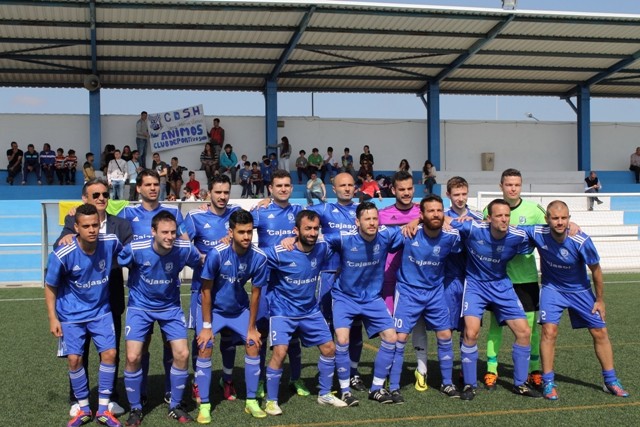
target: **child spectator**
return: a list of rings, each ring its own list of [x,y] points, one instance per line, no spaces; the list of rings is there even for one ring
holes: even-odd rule
[[[251,182],[254,186],[254,193],[257,198],[259,192],[264,198],[264,190],[262,176],[257,162],[253,162],[252,165],[251,178]]]
[[[305,150],[299,150],[299,156],[296,160],[295,165],[297,170],[298,180],[298,184],[302,184],[303,179],[303,175],[309,176],[308,173],[308,161],[305,156],[306,154]]]
[[[278,169],[278,161],[275,153],[271,153],[269,156],[270,166],[272,173],[276,170]]]
[[[59,185],[64,185],[68,180],[68,171],[66,168],[66,157],[62,148],[57,149],[57,154],[55,159],[55,163],[56,173],[59,183]]]
[[[75,150],[69,148],[68,154],[65,160],[65,167],[67,170],[67,184],[75,185],[76,179],[77,157],[75,154]]]
[[[95,170],[93,165],[94,161],[94,154],[91,152],[87,152],[85,158],[86,156],[86,160],[83,166],[83,170],[84,180],[85,183],[95,178]]]
[[[242,169],[240,170],[239,175],[240,183],[242,187],[242,191],[241,198],[247,198],[253,196],[251,185],[251,177],[252,173],[251,168],[251,164],[249,161],[245,161]]]
[[[271,195],[269,188],[272,180],[272,171],[270,167],[270,161],[266,155],[262,155],[262,161],[260,164],[260,169],[262,176],[263,180],[263,184],[267,191],[267,196]]]

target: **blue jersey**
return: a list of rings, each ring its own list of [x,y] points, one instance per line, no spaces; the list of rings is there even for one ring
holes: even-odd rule
[[[338,203],[321,203],[306,208],[315,212],[320,216],[320,220],[323,236],[339,236],[341,231],[347,231],[356,230],[355,220],[357,204],[353,203],[346,205],[342,205]],[[332,271],[336,271],[340,263],[340,256],[336,252],[323,267],[323,270]]]
[[[115,234],[99,234],[95,252],[91,255],[86,254],[80,247],[75,236],[70,245],[59,247],[52,252],[48,259],[45,283],[50,286],[57,288],[56,312],[60,321],[65,322],[82,322],[101,317],[110,312],[109,299],[109,276],[115,255],[123,249]]]
[[[213,280],[213,285],[211,291],[212,305],[213,311],[227,317],[235,317],[249,307],[249,299],[244,286],[248,280],[252,279],[252,285],[258,287],[265,285],[268,274],[266,255],[259,249],[252,245],[245,254],[241,256],[236,253],[230,245],[220,244],[207,254],[201,277],[205,280]]]
[[[397,280],[399,284],[426,289],[435,289],[444,285],[444,271],[447,259],[455,253],[460,253],[462,246],[458,230],[442,231],[434,239],[426,235],[421,224],[414,237],[404,239],[404,246],[400,268],[397,273]]]
[[[344,231],[337,235],[323,236],[333,250],[340,253],[340,271],[339,280],[335,282],[332,292],[340,292],[354,301],[364,303],[369,302],[381,296],[384,277],[384,267],[388,253],[397,251],[403,245],[403,238],[400,228],[380,226],[375,238],[370,242],[362,238],[358,230]]]
[[[195,247],[188,241],[177,239],[169,253],[163,256],[159,255],[153,248],[153,238],[129,243],[119,255],[118,260],[119,264],[124,267],[129,267],[129,276],[127,285],[130,290],[128,306],[153,311],[158,311],[170,309],[180,305],[180,284],[179,275],[182,269],[187,265],[193,268],[200,263],[200,255]]]
[[[548,286],[563,292],[578,292],[592,288],[587,272],[587,265],[594,265],[600,262],[598,253],[590,237],[581,232],[573,236],[567,236],[561,244],[552,237],[549,226],[518,226],[526,231],[532,244],[537,248],[541,261],[541,283],[543,287]]]
[[[445,277],[453,279],[456,278],[463,282],[466,276],[466,270],[467,254],[465,249],[458,253],[453,253],[445,260]],[[482,213],[471,210],[467,207],[467,216],[469,216],[475,220],[482,221],[484,217]],[[445,215],[454,218],[458,218],[460,216],[452,209],[445,211]]]
[[[155,215],[162,211],[167,211],[171,213],[175,216],[178,227],[180,226],[183,221],[182,213],[177,206],[166,204],[161,204],[155,209],[151,211],[146,210],[142,204],[135,206],[127,206],[118,213],[118,217],[126,219],[131,223],[133,235],[133,240],[136,240],[152,238],[152,229],[151,225],[152,219]]]
[[[255,209],[252,213],[254,223],[254,227],[257,231],[258,237],[258,244],[260,248],[272,247],[278,245],[285,238],[294,236],[293,229],[295,226],[295,217],[303,208],[299,205],[294,205],[290,204],[283,208],[272,202],[265,208]]]
[[[279,245],[265,249],[269,267],[272,272],[272,279],[269,286],[269,304],[271,316],[304,317],[319,310],[317,291],[318,278],[324,261],[332,253],[326,242],[319,240],[309,253],[302,252],[296,246],[291,252]]]
[[[532,249],[529,245],[529,240],[525,232],[510,225],[506,236],[501,239],[494,239],[491,235],[490,224],[485,222],[469,221],[462,222],[454,221],[450,225],[459,230],[464,241],[468,256],[466,272],[468,277],[478,281],[497,281],[507,278],[506,268],[508,263],[515,255],[531,253]]]
[[[190,211],[186,216],[178,232],[178,236],[187,233],[190,239],[201,254],[205,255],[216,246],[221,243],[220,239],[228,236],[229,218],[234,211],[241,208],[235,205],[228,205],[226,210],[222,215],[218,215],[212,212],[208,209],[205,211],[198,209]],[[193,271],[191,289],[192,292],[201,290],[201,279],[202,265],[198,265]]]

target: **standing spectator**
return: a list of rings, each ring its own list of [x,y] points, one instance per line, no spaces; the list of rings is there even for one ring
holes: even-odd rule
[[[275,153],[271,153],[269,156],[270,166],[272,173],[279,169],[278,161],[277,157]]]
[[[361,153],[360,158],[360,164],[361,168],[364,168],[364,170],[370,170],[373,176],[373,170],[374,158],[370,151],[369,145],[365,145],[363,148],[363,153]]]
[[[271,145],[267,147],[272,148],[277,148],[279,151],[278,159],[279,157],[279,169],[281,169],[289,171],[289,161],[292,150],[289,142],[288,137],[284,136],[281,139],[281,143],[276,145]]]
[[[137,186],[137,179],[138,173],[144,169],[140,166],[139,159],[139,150],[135,150],[130,154],[132,155],[131,159],[127,163],[127,169],[129,184],[129,201],[138,201]]]
[[[321,179],[324,183],[326,174],[328,173],[330,181],[332,181],[335,175],[338,168],[334,166],[338,166],[333,160],[333,148],[328,146],[326,155],[324,156],[322,169],[321,170]]]
[[[220,156],[220,161],[219,172],[222,174],[227,173],[231,179],[232,183],[235,184],[236,180],[236,166],[238,161],[236,154],[232,151],[233,147],[229,144],[225,144],[224,151]]]
[[[397,171],[399,172],[401,171],[409,173],[411,176],[412,172],[409,163],[407,159],[402,159],[400,163]]]
[[[55,159],[56,155],[48,143],[43,143],[43,149],[40,153],[40,165],[42,173],[46,180],[47,184],[51,185],[54,181],[55,165]]]
[[[85,156],[86,160],[83,166],[83,171],[84,181],[85,185],[88,181],[90,181],[96,178],[95,174],[95,170],[93,165],[94,159],[94,155],[92,152],[88,152]]]
[[[68,153],[65,159],[65,166],[67,170],[67,184],[75,185],[76,180],[77,158],[75,154],[75,150],[69,148]]]
[[[111,191],[110,192],[111,199],[116,200],[124,200],[124,184],[127,180],[128,174],[127,169],[128,171],[127,163],[121,159],[121,154],[120,150],[115,150],[114,154],[115,158],[109,163],[107,177]]]
[[[319,152],[318,148],[313,148],[312,153],[308,158],[308,173],[309,177],[314,171],[318,174],[323,165],[323,159]]]
[[[252,173],[251,168],[251,162],[246,161],[243,166],[239,173],[239,177],[240,183],[242,187],[242,191],[241,198],[247,198],[253,196],[252,190],[251,177]]]
[[[635,176],[635,179],[636,183],[640,183],[640,147],[637,147],[635,152],[630,156],[630,165],[629,170],[633,171]]]
[[[344,150],[344,154],[341,158],[341,162],[342,166],[341,168],[341,172],[345,172],[351,174],[355,181],[356,175],[355,170],[353,164],[353,158],[350,154],[350,150],[349,148],[345,148]]]
[[[425,186],[424,192],[428,195],[433,193],[433,187],[436,183],[436,169],[430,160],[426,160],[422,170],[422,174],[423,182]]]
[[[262,161],[260,164],[260,169],[262,176],[263,180],[263,184],[267,191],[267,196],[271,197],[270,184],[271,186],[273,172],[270,166],[270,162],[267,156],[263,154]]]
[[[305,150],[299,150],[299,156],[296,160],[295,165],[297,170],[298,180],[298,184],[302,184],[303,176],[304,174],[308,180],[309,175],[308,174],[308,162],[305,156],[306,154]]]
[[[110,161],[114,159],[114,156],[115,146],[111,144],[107,144],[102,154],[101,155],[101,161],[100,168],[105,176],[107,175],[108,163],[109,165]]]
[[[191,193],[197,198],[199,197],[200,191],[200,185],[199,181],[196,180],[195,173],[194,171],[190,171],[189,174],[189,179],[185,186],[190,189]]]
[[[254,193],[256,197],[260,193],[264,198],[264,189],[262,175],[257,163],[258,162],[253,162],[252,165],[251,178],[251,182],[254,187]]]
[[[23,151],[19,149],[17,142],[13,141],[11,143],[11,148],[7,152],[8,165],[7,170],[8,174],[7,181],[10,185],[13,185],[14,177],[20,173],[22,165]]]
[[[211,143],[213,147],[216,157],[220,157],[220,156],[225,139],[225,131],[220,125],[220,118],[213,118],[213,128],[211,129],[209,134]]]
[[[64,185],[68,180],[68,171],[66,168],[66,157],[62,148],[57,148],[57,154],[55,159],[55,163],[56,173],[59,183],[59,185]]]
[[[132,157],[132,152],[130,147],[129,145],[125,145],[122,150],[121,155],[122,160],[126,161],[127,162],[131,160],[133,156]]]
[[[216,168],[215,155],[213,149],[212,143],[206,143],[203,151],[200,156],[201,167],[200,170],[204,170],[207,177],[207,183],[209,184],[213,178],[215,174]]]
[[[148,116],[146,111],[142,111],[140,118],[136,123],[136,147],[140,155],[140,164],[144,169],[146,166],[146,152],[147,146],[149,139],[149,134],[147,116]]]
[[[598,193],[601,188],[602,187],[596,174],[594,171],[590,171],[589,176],[585,178],[586,187],[585,188],[585,193]],[[604,203],[596,196],[588,196],[587,200],[588,202],[588,210],[592,212],[594,201],[600,204]]]
[[[355,196],[358,197],[360,202],[372,199],[376,194],[381,201],[382,199],[382,195],[378,183],[373,178],[371,173],[366,173],[366,174],[362,183],[360,190],[355,193]]]
[[[38,184],[41,184],[41,174],[40,169],[39,154],[35,150],[34,144],[29,144],[27,150],[24,154],[24,158],[23,177],[22,185],[25,185],[28,177],[29,172],[34,172],[37,178]]]
[[[313,199],[314,197],[321,201],[322,203],[326,202],[326,189],[324,184],[321,179],[319,179],[316,171],[310,171],[310,178],[307,182],[305,195],[309,206],[313,206]]]
[[[184,182],[183,183],[182,173],[188,169],[184,167],[179,165],[179,159],[173,156],[170,162],[171,163],[168,175],[168,179],[171,191],[176,197],[176,199],[180,199],[180,191]]]
[[[160,180],[159,184],[160,184],[159,194],[158,201],[164,201],[167,194],[166,189],[167,183],[168,167],[166,162],[162,161],[158,152],[153,154],[152,170],[154,170],[158,173]]]

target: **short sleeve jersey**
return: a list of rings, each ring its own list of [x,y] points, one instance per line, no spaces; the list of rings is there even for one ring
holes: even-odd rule
[[[581,232],[573,236],[567,236],[562,243],[558,243],[553,237],[548,226],[527,226],[522,227],[527,233],[530,239],[537,249],[541,259],[541,282],[543,287],[548,286],[562,292],[578,292],[592,288],[587,272],[587,265],[594,265],[599,263],[600,259],[596,248],[589,236]]]
[[[45,283],[49,286],[57,288],[56,312],[60,321],[73,323],[87,321],[101,317],[110,312],[109,299],[109,276],[114,258],[122,249],[120,242],[114,234],[99,234],[97,246],[95,252],[89,256],[80,247],[75,236],[71,244],[59,247],[51,253],[48,259]]]
[[[420,206],[417,204],[412,204],[411,208],[407,210],[398,209],[395,204],[379,210],[379,219],[380,225],[395,226],[400,226],[405,225],[414,220],[420,218]],[[396,273],[400,265],[402,257],[402,248],[398,252],[388,254],[385,264],[384,279],[384,284],[391,284],[396,283]]]
[[[303,317],[318,311],[319,307],[317,298],[318,280],[324,260],[331,255],[331,250],[326,242],[319,240],[309,253],[301,252],[296,246],[291,252],[279,245],[266,248],[265,253],[268,260],[268,265],[273,274],[269,287],[270,291],[268,295],[271,316],[296,317]]]
[[[254,227],[257,231],[258,237],[258,247],[263,248],[272,247],[278,245],[285,238],[294,236],[293,228],[295,227],[295,216],[303,209],[300,205],[294,204],[290,204],[284,208],[275,203],[271,202],[266,208],[256,209],[252,211],[254,223]]]
[[[314,211],[320,216],[321,225],[323,236],[339,236],[342,231],[350,231],[356,229],[355,221],[357,204],[353,203],[346,205],[342,205],[338,203],[322,203],[308,207],[308,209]],[[335,271],[338,267],[340,263],[340,255],[336,253],[328,260],[323,268],[326,271]]]
[[[249,299],[244,286],[250,279],[253,286],[261,287],[265,284],[268,273],[266,256],[263,251],[255,247],[251,246],[245,254],[239,256],[230,245],[220,244],[207,253],[201,276],[203,280],[213,280],[213,285],[211,291],[213,311],[227,317],[235,317],[249,307]]]
[[[186,264],[193,268],[199,264],[200,256],[196,248],[188,241],[176,239],[170,252],[165,255],[158,254],[153,247],[153,239],[131,241],[118,256],[118,263],[123,267],[129,267],[129,273],[128,286],[130,291],[128,306],[151,311],[161,311],[180,306],[180,283],[179,274]]]
[[[126,219],[130,221],[133,233],[133,240],[147,239],[152,238],[151,229],[152,231],[151,223],[154,216],[162,211],[170,212],[176,218],[177,226],[180,227],[183,221],[183,217],[181,212],[177,206],[166,204],[160,204],[156,209],[149,211],[144,208],[142,204],[135,206],[126,206],[118,213],[118,217]]]
[[[467,257],[466,250],[463,249],[460,253],[453,253],[447,257],[445,264],[445,277],[450,278],[457,278],[463,281],[466,276],[466,267]],[[479,212],[474,211],[467,208],[467,215],[474,219],[480,221],[483,219],[483,215]],[[445,211],[445,215],[454,218],[459,218],[459,215],[452,209]]]

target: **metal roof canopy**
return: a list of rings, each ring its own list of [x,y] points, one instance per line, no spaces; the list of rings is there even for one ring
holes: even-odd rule
[[[57,87],[81,87],[87,74],[98,74],[102,88],[264,91],[267,81],[277,81],[277,92],[352,92],[425,94],[430,84],[438,84],[440,94],[536,95],[566,97],[576,96],[580,88],[588,87],[591,97],[640,97],[640,15],[549,12],[329,1],[325,2],[129,0],[3,0],[0,4],[0,86]]]

